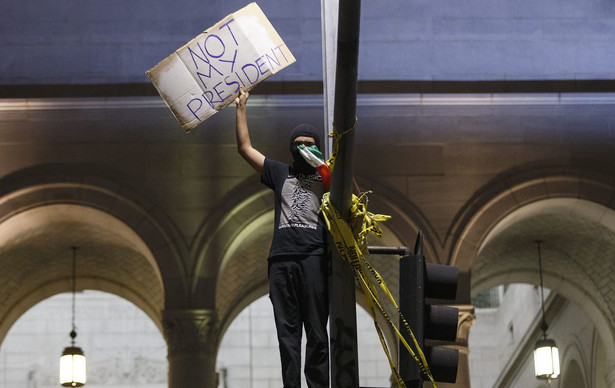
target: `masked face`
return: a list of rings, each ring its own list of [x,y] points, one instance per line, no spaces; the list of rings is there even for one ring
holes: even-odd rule
[[[293,168],[298,171],[307,174],[315,174],[315,168],[309,165],[301,155],[297,147],[300,145],[310,146],[315,145],[320,149],[320,138],[316,129],[312,126],[308,124],[301,124],[294,128],[291,134],[290,143],[290,149],[293,160]]]
[[[304,136],[300,136],[295,138],[291,146],[291,153],[293,157],[293,168],[301,172],[308,174],[314,174],[315,170],[305,159],[300,153],[298,147],[301,145],[308,147],[315,145],[315,141],[312,137]]]

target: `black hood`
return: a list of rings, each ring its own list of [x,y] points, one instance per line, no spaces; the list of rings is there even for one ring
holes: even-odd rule
[[[320,136],[318,130],[310,124],[302,123],[297,126],[292,130],[290,138],[290,149],[293,160],[293,168],[298,171],[308,174],[312,174],[315,173],[315,168],[308,164],[301,155],[297,147],[294,143],[295,139],[300,136],[305,136],[313,138],[317,147],[320,151]]]

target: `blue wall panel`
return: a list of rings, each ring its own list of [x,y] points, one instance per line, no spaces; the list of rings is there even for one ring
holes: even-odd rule
[[[517,1],[493,0],[373,0],[362,2],[359,74],[360,80],[496,80],[615,79],[615,3],[605,0],[521,0]],[[0,84],[71,84],[148,82],[144,72],[202,31],[248,3],[235,0],[225,1],[67,0],[7,1],[0,3]],[[275,76],[271,80],[317,81],[322,79],[320,0],[263,0],[258,3],[299,61]]]

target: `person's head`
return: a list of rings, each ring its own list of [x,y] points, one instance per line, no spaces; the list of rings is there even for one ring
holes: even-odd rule
[[[300,172],[309,173],[314,173],[315,169],[307,163],[301,155],[298,149],[299,144],[307,146],[316,145],[320,149],[320,136],[315,127],[309,124],[304,123],[297,126],[292,130],[290,138],[290,150],[293,157],[293,167]]]

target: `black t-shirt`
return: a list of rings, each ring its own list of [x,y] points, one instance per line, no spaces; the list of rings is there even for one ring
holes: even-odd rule
[[[274,190],[275,202],[275,211],[274,232],[269,257],[293,255],[324,255],[326,251],[326,228],[319,212],[322,196],[325,191],[320,176],[316,173],[309,175],[296,172],[290,165],[266,158],[261,179],[262,183]]]

